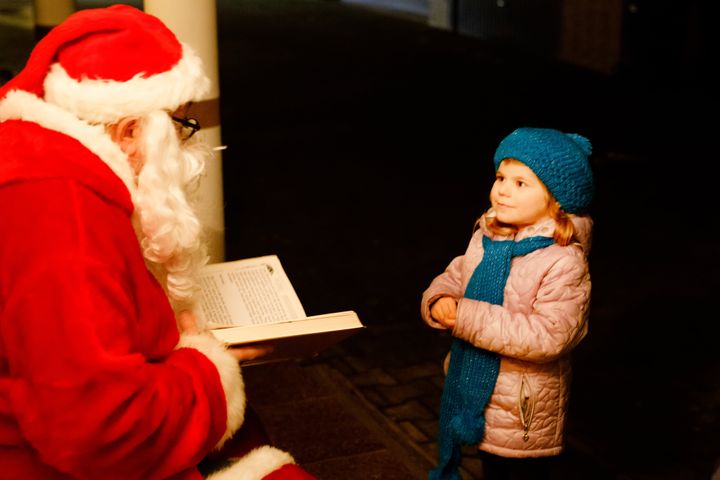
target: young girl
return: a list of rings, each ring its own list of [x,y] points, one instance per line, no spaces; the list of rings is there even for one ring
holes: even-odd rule
[[[570,374],[569,353],[586,334],[590,291],[590,280],[587,262],[591,224],[590,217],[580,215],[588,208],[593,194],[593,179],[588,160],[592,144],[584,137],[551,129],[519,128],[501,142],[494,156],[496,179],[490,193],[491,208],[479,219],[465,254],[454,259],[443,273],[435,278],[423,295],[421,309],[423,319],[433,328],[451,329],[454,340],[445,365],[447,373],[442,399],[438,440],[439,460],[437,468],[430,472],[430,480],[458,479],[462,445],[476,444],[483,453],[484,478],[518,477],[519,472],[530,470],[530,478],[541,478],[550,458],[561,453]]]

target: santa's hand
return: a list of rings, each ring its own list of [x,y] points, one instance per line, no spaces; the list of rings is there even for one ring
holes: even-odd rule
[[[188,310],[183,310],[176,315],[176,319],[178,326],[180,332],[186,334],[199,334],[199,329],[197,325],[197,319],[195,315],[192,311]]]
[[[247,361],[256,359],[269,354],[273,351],[273,347],[269,345],[248,345],[244,346],[229,346],[227,350],[240,361]]]
[[[227,350],[239,361],[247,361],[256,359],[266,355],[273,351],[273,347],[269,345],[229,345]],[[181,333],[187,335],[194,335],[200,333],[197,323],[197,319],[194,313],[189,310],[183,310],[176,315],[177,323]]]

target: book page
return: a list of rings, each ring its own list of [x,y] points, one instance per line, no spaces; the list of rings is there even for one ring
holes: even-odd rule
[[[197,276],[202,291],[198,307],[195,312],[201,323],[207,323],[210,327],[229,326],[243,326],[276,323],[305,317],[305,311],[276,255],[260,257],[208,265]]]

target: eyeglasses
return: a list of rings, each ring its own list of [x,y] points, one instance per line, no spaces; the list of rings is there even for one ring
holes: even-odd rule
[[[201,129],[199,121],[193,118],[182,118],[171,116],[171,119],[175,122],[179,124],[178,132],[181,141],[186,141],[192,137],[195,133]]]

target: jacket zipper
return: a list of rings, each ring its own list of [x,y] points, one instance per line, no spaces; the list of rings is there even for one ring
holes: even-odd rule
[[[533,392],[526,374],[523,372],[521,379],[520,389],[518,397],[518,408],[520,420],[523,428],[523,439],[526,443],[529,439],[529,431],[533,420],[535,403]]]

